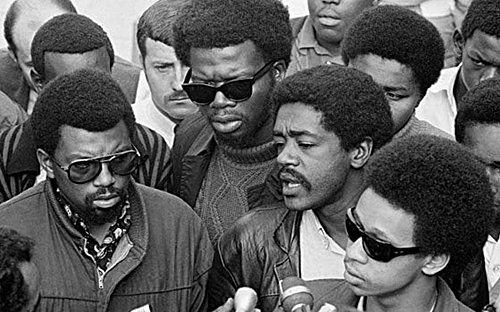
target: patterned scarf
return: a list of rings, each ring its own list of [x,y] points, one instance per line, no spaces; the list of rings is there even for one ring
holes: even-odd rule
[[[120,240],[128,231],[131,223],[131,219],[129,211],[130,203],[127,196],[124,202],[121,213],[117,220],[109,229],[101,245],[90,234],[88,227],[80,216],[72,210],[70,205],[61,194],[58,187],[56,190],[56,198],[59,203],[64,209],[68,217],[77,230],[81,233],[84,238],[84,241],[82,250],[83,254],[91,258],[98,267],[98,269],[104,273],[111,262],[111,258]]]

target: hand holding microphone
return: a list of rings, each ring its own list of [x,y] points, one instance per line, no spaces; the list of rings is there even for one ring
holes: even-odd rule
[[[311,292],[307,287],[304,281],[298,277],[294,276],[292,277],[288,277],[281,281],[280,280],[281,288],[281,304],[285,312],[311,312],[313,305],[313,296]]]
[[[256,306],[258,301],[256,292],[252,288],[248,287],[240,287],[236,292],[234,298],[234,308],[236,312],[253,312]]]

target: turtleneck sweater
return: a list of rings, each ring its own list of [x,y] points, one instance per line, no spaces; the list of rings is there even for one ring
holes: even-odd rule
[[[237,149],[232,147],[217,144],[199,193],[197,199],[194,209],[204,222],[209,234],[212,243],[216,244],[220,236],[240,217],[248,211],[247,193],[247,189],[252,186],[264,183],[266,177],[274,167],[276,163],[277,150],[273,141],[271,141],[259,146],[241,149]]]

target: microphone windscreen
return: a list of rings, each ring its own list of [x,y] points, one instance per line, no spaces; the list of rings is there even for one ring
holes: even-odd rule
[[[253,312],[257,304],[257,294],[252,288],[248,287],[240,287],[236,292],[234,298],[234,308],[236,312]]]
[[[299,277],[294,276],[292,277],[288,277],[281,281],[281,286],[282,290],[281,301],[282,306],[285,312],[290,312],[294,311],[296,307],[305,306],[312,310],[313,304],[313,296],[311,292],[307,287],[305,282]]]

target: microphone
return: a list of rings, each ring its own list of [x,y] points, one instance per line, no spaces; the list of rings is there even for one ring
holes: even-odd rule
[[[234,308],[236,312],[253,312],[257,304],[257,294],[252,288],[248,287],[240,287],[236,292],[234,298]]]
[[[285,312],[311,312],[313,305],[313,296],[311,292],[307,287],[305,282],[299,277],[294,276],[292,277],[288,277],[281,281],[280,280],[282,294],[281,295],[281,304]]]

